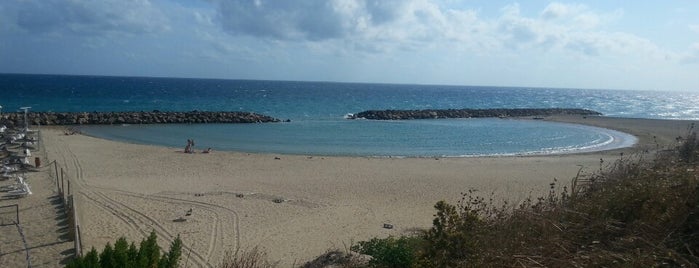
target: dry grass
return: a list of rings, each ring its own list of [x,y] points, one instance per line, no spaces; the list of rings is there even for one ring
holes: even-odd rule
[[[586,175],[581,174],[561,190],[552,182],[550,195],[534,200],[527,200],[514,208],[496,207],[471,193],[466,193],[458,207],[462,216],[475,212],[481,215],[469,238],[476,246],[470,250],[474,252],[466,266],[531,267],[645,267],[658,266],[697,267],[699,263],[699,177],[696,161],[699,147],[695,134],[689,134],[683,146],[657,155],[653,161],[644,160],[644,155],[624,156],[600,172]]]
[[[329,250],[325,253],[319,256],[315,259],[305,263],[300,267],[305,268],[324,268],[328,267],[339,268],[353,268],[366,267],[368,261],[365,257],[349,251],[347,250],[339,250]]]
[[[277,267],[276,263],[272,263],[270,262],[266,251],[256,246],[248,250],[237,251],[233,252],[226,252],[222,264],[217,267],[224,268],[270,268]]]
[[[484,265],[530,267],[549,266],[557,267],[626,266],[633,267],[664,266],[695,266],[699,261],[696,257],[697,247],[696,232],[699,195],[696,173],[689,172],[686,166],[668,162],[662,163],[652,162],[648,165],[633,159],[618,160],[612,169],[606,172],[586,177],[579,177],[575,189],[556,193],[553,189],[548,197],[523,203],[511,213],[496,213],[497,217],[484,219],[481,233],[473,238],[480,243],[477,249],[478,263]]]

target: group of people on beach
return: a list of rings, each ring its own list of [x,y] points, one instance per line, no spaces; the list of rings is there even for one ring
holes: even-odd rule
[[[187,144],[184,150],[184,153],[194,153],[194,152],[193,148],[195,144],[193,139],[187,139]],[[210,153],[212,149],[210,147],[202,151],[202,153]]]

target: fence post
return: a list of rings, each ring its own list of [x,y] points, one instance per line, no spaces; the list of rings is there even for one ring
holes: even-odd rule
[[[61,197],[65,205],[66,199],[65,190],[64,175],[64,171],[62,167],[61,169],[61,187],[60,194],[61,192]]]
[[[76,250],[78,256],[82,257],[83,253],[83,248],[82,244],[81,237],[80,225],[76,225],[76,237],[77,237],[76,241],[77,245]]]
[[[59,186],[61,194],[63,194],[63,186],[62,188],[64,177],[64,171],[62,167],[61,169],[60,176],[61,186]]]
[[[57,165],[57,161],[54,160],[53,164],[54,164],[56,180],[57,188],[60,192],[59,177],[58,169]]]
[[[67,203],[66,207],[68,214],[68,223],[70,227],[69,233],[75,241],[76,236],[75,229],[76,224],[75,217],[75,212],[74,201],[73,196],[67,196]]]

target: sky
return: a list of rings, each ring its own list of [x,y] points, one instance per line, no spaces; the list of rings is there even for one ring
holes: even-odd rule
[[[278,80],[529,87],[699,91],[699,0],[640,1],[597,0],[587,1],[416,0],[53,0],[1,0],[0,5],[0,73],[24,73]]]

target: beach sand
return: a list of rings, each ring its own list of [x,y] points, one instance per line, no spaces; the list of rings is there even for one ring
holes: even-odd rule
[[[53,170],[53,165],[44,165],[30,171],[13,173],[22,177],[30,186],[32,194],[22,198],[8,198],[8,192],[0,191],[0,267],[63,267],[68,260],[74,255],[74,244],[70,237],[65,209],[57,192],[55,180],[50,175]],[[0,178],[0,186],[9,186],[16,183],[15,178]],[[32,153],[32,165],[35,157],[46,158],[41,152],[36,151]],[[16,147],[13,151],[19,151]]]
[[[555,177],[559,186],[568,185],[582,167],[583,174],[599,170],[601,158],[608,164],[619,158],[622,152],[626,155],[673,145],[677,136],[686,134],[687,127],[694,121],[679,121],[570,116],[547,118],[553,121],[580,123],[619,130],[639,136],[639,143],[634,147],[609,151],[577,154],[517,157],[444,158],[379,158],[306,156],[221,152],[184,154],[183,149],[121,143],[80,135],[66,135],[58,128],[43,128],[42,134],[48,161],[56,160],[71,181],[76,194],[85,252],[93,246],[101,250],[107,242],[112,243],[123,235],[131,241],[139,241],[153,230],[157,233],[162,247],[167,249],[173,238],[180,235],[185,245],[181,262],[189,267],[216,267],[226,252],[259,246],[284,267],[302,263],[330,249],[347,249],[353,242],[391,235],[398,235],[431,226],[435,203],[442,200],[455,204],[463,192],[473,189],[486,196],[492,193],[497,201],[505,199],[512,203],[545,194]],[[386,223],[394,225],[392,229],[382,228]]]

